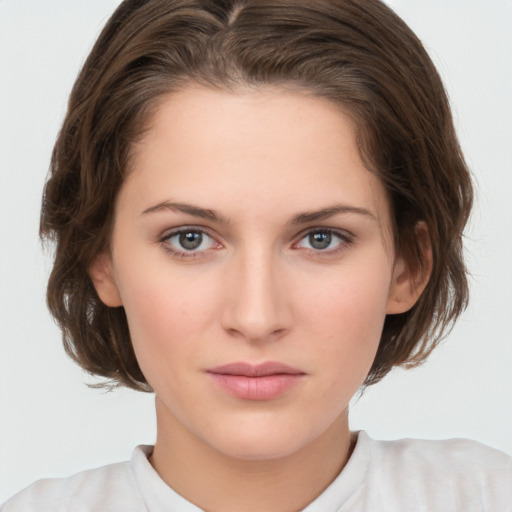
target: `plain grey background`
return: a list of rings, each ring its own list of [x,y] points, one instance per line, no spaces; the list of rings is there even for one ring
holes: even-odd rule
[[[80,470],[129,458],[134,445],[155,442],[155,425],[152,396],[121,389],[111,393],[90,389],[83,383],[93,381],[64,356],[59,333],[45,308],[44,288],[51,261],[41,248],[37,236],[40,198],[51,152],[74,78],[88,51],[118,0],[0,0],[0,498],[0,502],[37,478],[69,475]],[[451,0],[395,0],[389,2],[420,36],[441,72],[451,99],[461,142],[476,179],[477,201],[467,240],[467,259],[472,275],[472,300],[469,308],[445,342],[421,369],[394,372],[352,405],[352,429],[365,429],[375,438],[421,437],[426,438],[470,437],[512,454],[512,326],[512,149],[512,0]]]

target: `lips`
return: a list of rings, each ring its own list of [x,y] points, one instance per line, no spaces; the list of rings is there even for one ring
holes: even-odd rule
[[[256,365],[241,362],[237,362],[209,369],[207,372],[215,384],[223,391],[231,395],[244,400],[272,400],[284,395],[299,383],[306,374],[302,371],[282,363],[274,362],[268,362]]]
[[[240,362],[236,362],[213,368],[208,370],[208,372],[216,374],[232,375],[236,375],[250,377],[260,377],[279,374],[295,375],[304,374],[302,371],[284,364],[276,362],[267,362],[262,364],[256,365]]]

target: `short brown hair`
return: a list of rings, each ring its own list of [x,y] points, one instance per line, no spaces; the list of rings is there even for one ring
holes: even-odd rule
[[[47,298],[51,312],[61,326],[66,350],[85,370],[136,389],[150,389],[134,356],[124,308],[109,308],[100,301],[87,272],[96,255],[108,249],[116,197],[128,170],[131,144],[140,137],[161,97],[193,83],[233,91],[240,87],[296,86],[340,105],[357,119],[360,153],[369,170],[379,175],[391,198],[396,252],[414,272],[422,272],[424,247],[416,232],[419,220],[427,224],[434,261],[429,282],[415,306],[406,313],[387,316],[376,358],[364,384],[375,384],[395,365],[414,366],[424,361],[467,304],[468,291],[466,273],[462,257],[462,233],[473,201],[470,177],[457,141],[447,97],[437,72],[420,41],[392,10],[379,0],[126,0],[117,8],[100,35],[76,81],[69,102],[67,114],[53,152],[51,174],[45,188],[41,220],[41,237],[56,242],[54,267],[49,280]]]

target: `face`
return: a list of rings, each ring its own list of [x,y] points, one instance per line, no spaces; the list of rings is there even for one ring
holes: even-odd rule
[[[110,254],[97,260],[90,272],[101,299],[109,306],[124,306],[136,355],[144,375],[156,393],[160,411],[170,429],[180,430],[220,453],[247,459],[284,457],[314,442],[344,419],[349,401],[365,379],[374,359],[386,314],[404,311],[411,306],[407,276],[393,251],[389,202],[380,180],[363,166],[356,145],[354,125],[350,118],[325,100],[290,91],[268,90],[235,94],[191,88],[164,98],[144,139],[134,147],[133,168],[118,196]]]

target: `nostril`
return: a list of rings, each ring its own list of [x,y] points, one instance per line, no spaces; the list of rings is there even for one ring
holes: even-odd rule
[[[234,338],[241,338],[258,343],[279,339],[288,331],[293,323],[291,309],[290,297],[279,283],[276,273],[276,267],[270,259],[265,265],[260,258],[253,258],[249,260],[243,258],[240,263],[243,267],[238,269],[238,273],[233,278],[226,286],[224,299],[222,303],[221,323],[225,333]]]
[[[243,339],[255,343],[260,343],[276,341],[286,335],[289,330],[285,328],[271,329],[260,329],[241,327],[239,329],[231,327],[226,329],[226,331],[231,337]]]

